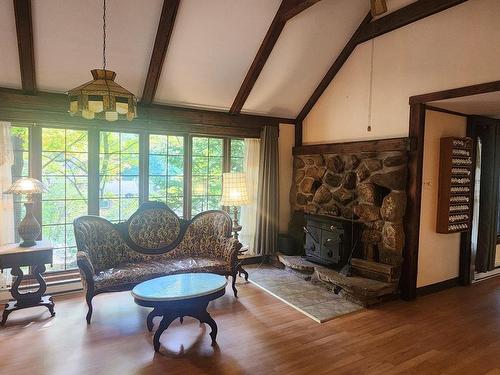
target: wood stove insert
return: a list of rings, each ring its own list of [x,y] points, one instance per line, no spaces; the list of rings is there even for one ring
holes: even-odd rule
[[[304,229],[306,237],[305,246],[306,259],[310,261],[337,268],[347,264],[351,256],[359,256],[361,253],[361,235],[362,223],[341,218],[335,218],[318,215],[304,215],[307,223]]]

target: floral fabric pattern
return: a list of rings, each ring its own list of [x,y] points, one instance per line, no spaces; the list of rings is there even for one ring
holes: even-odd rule
[[[153,255],[143,254],[129,247],[122,237],[117,225],[97,216],[84,216],[75,220],[74,227],[78,251],[77,260],[84,284],[95,290],[119,288],[126,285],[136,284],[149,279],[170,274],[192,272],[209,272],[227,275],[234,274],[237,261],[237,257],[241,244],[231,237],[232,222],[228,214],[223,211],[208,211],[198,215],[192,221],[182,221],[187,227],[179,244],[173,249],[167,252]],[[171,211],[166,208],[142,209],[132,216],[127,229],[131,240],[137,243],[139,247],[160,248],[168,245],[175,241],[182,231],[181,220]]]
[[[137,244],[138,246],[149,249],[156,249],[170,245],[177,239],[180,234],[180,220],[174,213],[165,209],[150,209],[133,215],[129,223],[129,235],[133,242]]]
[[[95,276],[94,282],[97,289],[110,288],[117,285],[136,284],[154,278],[178,273],[195,272],[230,273],[230,268],[226,262],[220,260],[216,260],[205,258],[189,258],[172,259],[170,262],[153,261],[142,263],[135,263],[127,264],[104,271]]]

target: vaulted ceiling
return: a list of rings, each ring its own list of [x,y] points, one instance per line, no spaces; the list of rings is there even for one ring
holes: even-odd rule
[[[229,111],[281,4],[282,0],[181,0],[178,9],[153,102],[178,106],[218,109]],[[311,0],[307,8],[287,21],[241,108],[241,112],[295,118],[369,11],[369,0]],[[65,0],[31,0],[32,21],[36,83],[38,90],[61,93],[91,79],[90,70],[102,66],[102,0],[69,1]],[[107,0],[107,68],[118,72],[116,81],[133,92],[140,98],[144,88],[164,0]],[[13,1],[3,0],[0,4],[0,87],[22,88]],[[389,13],[413,2],[412,0],[388,0]]]

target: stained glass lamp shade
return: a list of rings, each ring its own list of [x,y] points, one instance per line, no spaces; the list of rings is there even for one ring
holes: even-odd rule
[[[102,118],[108,121],[115,121],[121,118],[125,118],[130,121],[136,117],[136,99],[133,94],[115,82],[116,73],[112,71],[103,69],[90,70],[94,79],[67,92],[70,100],[70,109],[69,111],[72,116],[81,116],[86,119]]]

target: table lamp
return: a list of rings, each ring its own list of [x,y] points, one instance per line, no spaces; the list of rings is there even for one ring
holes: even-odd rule
[[[223,188],[221,201],[221,205],[231,207],[233,207],[233,228],[234,234],[233,236],[237,241],[238,237],[238,232],[243,228],[238,223],[238,206],[246,205],[249,204],[249,199],[246,184],[246,175],[243,173],[223,173]]]
[[[24,247],[28,247],[36,245],[36,240],[39,236],[41,231],[41,227],[33,214],[33,194],[40,194],[47,191],[46,187],[37,179],[25,177],[26,178],[21,178],[14,182],[10,188],[4,193],[11,194],[26,195],[27,200],[24,204],[26,209],[26,213],[24,219],[19,223],[18,230],[19,235],[23,241],[19,246]]]

